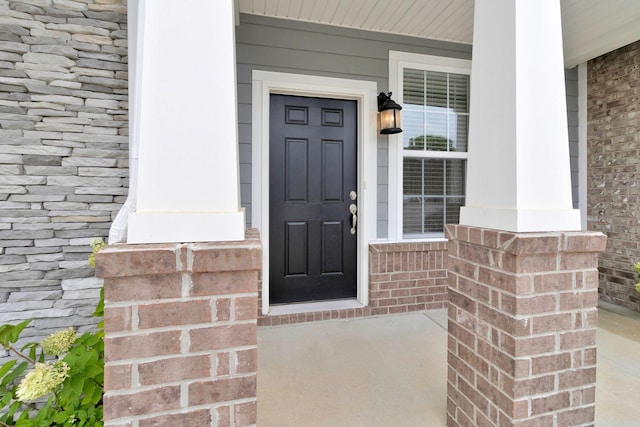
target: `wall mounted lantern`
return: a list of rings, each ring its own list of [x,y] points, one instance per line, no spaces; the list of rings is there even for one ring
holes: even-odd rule
[[[401,116],[400,111],[402,107],[391,99],[392,92],[387,95],[381,92],[378,96],[379,126],[380,134],[392,134],[401,133],[402,129],[400,128],[401,120]]]

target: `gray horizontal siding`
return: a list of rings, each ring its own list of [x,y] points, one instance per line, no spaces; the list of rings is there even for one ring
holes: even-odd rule
[[[379,91],[388,91],[388,56],[390,50],[467,59],[471,59],[471,46],[466,45],[323,25],[243,14],[240,18],[240,25],[236,27],[236,50],[238,89],[238,107],[240,158],[241,201],[247,212],[247,223],[251,221],[251,82],[253,69],[373,81],[377,83]],[[578,206],[578,90],[577,69],[566,70],[567,102],[571,167],[571,176],[574,207]],[[388,167],[387,162],[388,150],[386,137],[378,136],[378,187],[377,232],[378,238],[386,238],[388,225]]]
[[[571,171],[572,198],[574,210],[579,208],[579,162],[578,158],[579,154],[579,126],[578,103],[578,74],[577,67],[565,70],[566,99],[567,105],[567,113],[570,157]]]
[[[471,58],[471,47],[466,45],[315,24],[247,15],[241,15],[240,24],[236,29],[236,57],[237,61],[241,199],[247,211],[247,219],[250,223],[251,213],[251,87],[252,69],[372,81],[377,83],[379,91],[388,91],[388,56],[390,50],[467,59]],[[378,139],[378,185],[377,189],[378,201],[378,238],[387,237],[388,184],[387,138],[381,135]]]

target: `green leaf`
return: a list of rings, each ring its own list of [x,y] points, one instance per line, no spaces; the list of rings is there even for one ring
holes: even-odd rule
[[[103,317],[104,315],[104,287],[102,287],[100,291],[100,298],[95,310],[93,314],[94,317]]]
[[[83,388],[84,397],[81,403],[83,406],[92,402],[93,394],[96,387],[94,382],[92,381],[86,381]]]
[[[74,391],[76,395],[80,396],[82,392],[84,384],[84,380],[81,376],[77,375],[70,376],[69,387]]]
[[[24,373],[28,366],[27,362],[23,362],[17,365],[13,370],[3,377],[1,382],[0,383],[1,386],[5,386],[10,383]]]
[[[15,343],[19,338],[20,333],[21,333],[32,320],[33,319],[28,319],[14,326],[9,333],[9,339],[11,343]]]
[[[0,377],[4,376],[16,363],[18,361],[14,359],[7,362],[0,367]]]
[[[31,360],[35,361],[37,356],[37,351],[38,343],[33,342],[25,344],[21,349],[21,352],[25,353],[25,350],[28,350],[28,356]]]
[[[95,365],[91,365],[86,368],[84,375],[88,378],[94,378],[100,375],[104,372],[104,370],[101,366]]]

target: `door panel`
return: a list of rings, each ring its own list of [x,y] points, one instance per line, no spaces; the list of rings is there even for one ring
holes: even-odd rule
[[[349,193],[357,189],[357,105],[355,101],[276,95],[271,95],[270,110],[270,300],[272,304],[356,297],[357,234],[351,234],[351,215],[349,205],[356,202],[350,200]]]

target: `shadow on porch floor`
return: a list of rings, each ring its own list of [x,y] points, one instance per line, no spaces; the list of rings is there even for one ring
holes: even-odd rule
[[[307,427],[446,426],[446,309],[406,315],[317,322],[273,327],[261,327],[258,331],[259,362],[258,377],[258,427]],[[638,426],[640,407],[637,403],[640,388],[640,317],[605,304],[599,309],[596,427],[610,427]]]

